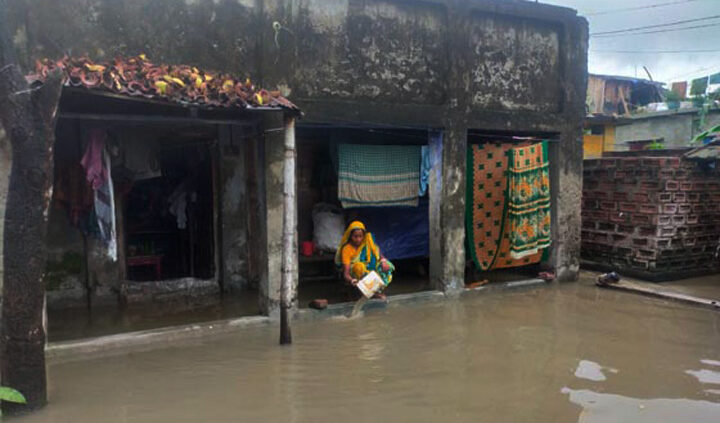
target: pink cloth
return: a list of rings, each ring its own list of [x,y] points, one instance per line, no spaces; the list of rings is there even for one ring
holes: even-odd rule
[[[85,152],[81,160],[81,164],[85,170],[87,180],[91,185],[93,190],[97,190],[104,184],[107,179],[107,169],[104,168],[102,156],[106,138],[107,136],[104,130],[95,129],[90,132],[90,138]]]

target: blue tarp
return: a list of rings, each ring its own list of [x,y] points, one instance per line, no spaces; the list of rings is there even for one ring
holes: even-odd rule
[[[421,197],[418,207],[359,208],[354,210],[357,214],[357,219],[363,222],[368,230],[372,233],[384,256],[391,260],[419,257],[427,257],[429,253],[429,225],[428,202],[427,197]]]

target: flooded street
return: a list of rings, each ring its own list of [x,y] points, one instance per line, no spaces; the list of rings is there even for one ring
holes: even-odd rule
[[[459,300],[375,310],[357,320],[332,319],[294,324],[294,345],[279,348],[276,328],[252,328],[232,335],[140,353],[49,365],[50,405],[36,414],[11,420],[24,423],[45,422],[314,422],[318,421],[373,422],[501,421],[506,422],[720,422],[720,313],[625,293],[594,288],[588,280],[578,283],[475,295]]]

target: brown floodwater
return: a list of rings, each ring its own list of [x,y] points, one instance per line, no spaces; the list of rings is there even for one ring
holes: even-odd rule
[[[49,365],[51,403],[37,414],[13,419],[18,422],[363,422],[633,422],[720,422],[720,313],[626,293],[596,288],[587,282],[482,294],[458,300],[374,310],[359,319],[347,320],[340,318],[293,324],[295,344],[286,348],[277,345],[277,328],[260,327],[225,336],[143,352]]]

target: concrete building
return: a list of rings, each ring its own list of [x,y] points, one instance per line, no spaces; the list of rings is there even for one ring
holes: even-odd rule
[[[552,244],[542,266],[553,269],[561,282],[575,279],[579,266],[580,244],[580,202],[582,190],[583,125],[587,78],[587,22],[570,9],[523,1],[473,0],[469,1],[331,0],[243,0],[215,2],[137,0],[131,3],[106,0],[52,2],[9,1],[16,47],[29,69],[36,58],[86,54],[97,60],[144,54],[156,62],[184,64],[246,76],[261,86],[281,91],[305,112],[298,126],[299,230],[302,241],[310,232],[310,210],[319,197],[317,189],[304,192],[303,176],[312,175],[313,157],[340,141],[428,145],[434,157],[427,203],[428,220],[429,287],[452,295],[463,289],[466,281],[465,227],[467,145],[489,139],[511,140],[516,136],[551,139],[549,155],[552,198]],[[278,308],[280,273],[280,231],[282,227],[282,149],[273,143],[258,143],[256,151],[244,144],[241,128],[225,128],[212,135],[229,140],[218,161],[222,217],[215,227],[221,237],[214,260],[219,271],[213,276],[227,292],[257,289],[261,313],[274,315]],[[97,264],[94,277],[95,293],[111,299],[141,297],[147,285],[125,284],[127,267]],[[51,262],[67,256],[67,243],[51,246]],[[64,226],[51,224],[48,243],[63,238]],[[5,186],[7,157],[1,156],[0,189]],[[87,108],[86,99],[62,99]],[[427,136],[440,130],[442,137]],[[77,235],[71,245],[80,246]]]

